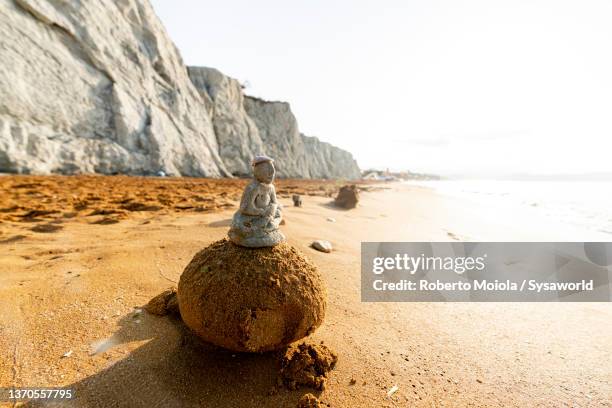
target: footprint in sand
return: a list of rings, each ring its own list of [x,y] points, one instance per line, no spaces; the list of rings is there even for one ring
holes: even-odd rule
[[[461,237],[454,233],[449,231],[447,231],[447,236],[454,240],[458,241],[465,240],[465,238],[463,237]]]
[[[2,240],[0,240],[0,244],[6,244],[14,242],[19,241],[26,238],[26,236],[22,235],[16,235]]]
[[[92,222],[91,223],[91,224],[102,225],[110,225],[114,224],[119,223],[119,220],[117,218],[111,217],[104,217],[100,219]]]
[[[31,228],[30,230],[35,232],[44,233],[51,233],[56,232],[62,229],[64,227],[63,226],[55,224],[40,224]]]

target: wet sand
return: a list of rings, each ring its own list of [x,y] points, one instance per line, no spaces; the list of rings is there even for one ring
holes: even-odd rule
[[[138,309],[159,292],[176,284],[184,267],[198,250],[225,235],[244,180],[150,179],[119,177],[68,178],[54,177],[28,178],[1,176],[0,242],[0,386],[71,386],[78,398],[62,406],[117,406],[294,407],[301,396],[310,391],[331,407],[408,406],[610,406],[612,375],[612,308],[610,304],[450,303],[361,303],[360,298],[360,242],[383,240],[588,240],[587,232],[520,226],[509,213],[505,216],[420,188],[395,185],[388,189],[362,193],[361,206],[348,212],[334,208],[329,197],[339,183],[280,181],[277,186],[285,211],[284,231],[290,242],[317,264],[329,288],[328,313],[324,324],[308,341],[324,343],[340,355],[324,392],[305,389],[269,394],[279,373],[274,354],[253,355],[227,352],[199,342],[173,318],[152,316]],[[336,249],[328,255],[308,248],[314,239],[329,239]],[[317,194],[305,197],[303,208],[291,207],[289,194],[297,192]],[[131,202],[159,208],[121,208]],[[89,215],[97,209],[117,212]],[[397,384],[398,390],[389,398],[386,393]],[[110,217],[119,222],[95,222]],[[87,207],[77,206],[86,197]],[[50,184],[42,188],[31,183]],[[27,213],[46,210],[54,213]]]

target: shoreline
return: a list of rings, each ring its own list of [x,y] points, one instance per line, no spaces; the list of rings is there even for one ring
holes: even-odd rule
[[[584,304],[580,303],[363,303],[360,298],[360,246],[362,241],[388,241],[519,240],[571,236],[576,231],[545,231],[498,226],[477,208],[428,190],[387,184],[391,188],[362,193],[360,205],[352,211],[331,207],[329,196],[305,196],[303,208],[292,207],[290,198],[281,198],[286,224],[281,227],[290,242],[318,266],[328,287],[328,312],[322,327],[306,340],[313,343],[323,342],[339,354],[338,366],[330,374],[326,390],[315,393],[323,403],[333,406],[459,405],[486,406],[559,406],[570,401],[576,405],[605,406],[609,393],[609,370],[612,309],[609,303]],[[152,316],[137,310],[164,289],[174,285],[186,264],[199,249],[225,236],[235,206],[214,212],[134,211],[114,224],[91,224],[76,218],[62,220],[63,229],[47,233],[27,233],[27,237],[1,245],[0,267],[5,271],[0,277],[0,361],[13,363],[0,365],[0,386],[64,385],[74,387],[78,397],[67,406],[130,404],[144,406],[174,406],[198,404],[264,407],[294,406],[301,395],[312,390],[284,391],[268,396],[278,373],[272,355],[234,354],[194,343],[188,333],[170,319]],[[0,239],[21,234],[22,223],[3,220]],[[315,239],[328,239],[335,248],[329,255],[315,251],[308,246]],[[400,387],[390,398],[386,395],[393,386]]]
[[[447,200],[449,204],[445,212],[450,219],[466,219],[474,224],[459,223],[459,233],[464,232],[473,236],[478,241],[490,241],[507,242],[521,241],[574,242],[578,241],[607,242],[612,240],[612,235],[605,231],[591,229],[587,226],[565,222],[552,215],[545,215],[540,212],[542,208],[533,208],[527,205],[516,202],[503,202],[499,197],[478,199],[476,195],[465,194],[461,195],[443,191],[427,186],[408,183],[404,184],[409,188],[425,189],[433,194]],[[481,228],[482,222],[495,227],[496,231]],[[510,218],[506,214],[511,214]]]

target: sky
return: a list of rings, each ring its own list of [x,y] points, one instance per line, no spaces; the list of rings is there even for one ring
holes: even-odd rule
[[[329,1],[231,0],[205,2],[191,0],[152,0],[153,6],[187,64],[214,67],[248,85],[245,93],[266,99],[289,101],[302,132],[351,151],[362,169],[373,167],[451,175],[572,174],[612,172],[612,2],[608,0],[509,0]]]

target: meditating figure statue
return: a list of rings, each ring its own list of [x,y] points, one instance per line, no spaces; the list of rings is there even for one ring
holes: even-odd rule
[[[284,241],[286,237],[278,230],[282,219],[281,207],[277,200],[273,183],[275,172],[273,159],[263,155],[254,157],[252,162],[254,179],[244,190],[238,211],[234,215],[228,235],[232,242],[238,245],[246,247],[268,247],[276,245]]]

